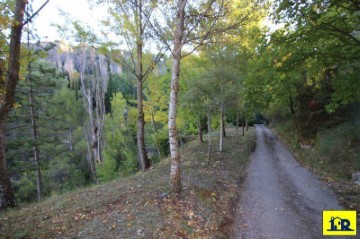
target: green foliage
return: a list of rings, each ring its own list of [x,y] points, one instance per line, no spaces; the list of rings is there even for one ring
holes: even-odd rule
[[[104,152],[105,159],[103,163],[97,166],[99,180],[104,181],[110,180],[116,177],[117,171],[121,171],[125,175],[133,173],[137,170],[138,166],[135,151],[136,153],[135,129],[136,125],[131,122],[137,117],[132,114],[133,109],[129,107],[121,92],[115,94],[111,103],[113,112],[106,115],[105,126],[105,130],[106,144]]]
[[[322,157],[335,162],[350,161],[351,167],[352,168],[360,169],[359,165],[358,158],[354,158],[356,148],[360,142],[360,120],[355,120],[349,122],[343,123],[334,128],[326,130],[319,132],[317,140],[317,150]],[[347,170],[348,175],[351,174]]]
[[[304,2],[283,0],[285,1],[277,1],[277,10],[274,14],[278,21],[285,23],[285,29],[277,32],[273,35],[271,41],[275,55],[271,58],[276,60],[277,70],[284,73],[289,86],[297,89],[299,85],[308,85],[308,92],[312,92],[312,97],[323,102],[328,113],[333,113],[338,109],[351,103],[360,101],[359,88],[360,90],[360,82],[358,72],[360,68],[359,59],[360,49],[359,44],[360,40],[358,30],[360,19],[356,13],[359,9],[356,2],[342,0],[338,1],[310,1]]]
[[[129,175],[135,173],[138,169],[138,164],[135,151],[134,149],[124,148],[123,147],[123,151],[122,151],[124,159],[125,160],[121,161],[120,170],[121,172],[124,176]]]
[[[250,119],[253,113],[267,109],[275,124],[285,132],[300,127],[301,141],[316,145],[316,150],[329,161],[340,162],[344,159],[360,167],[360,163],[351,156],[359,154],[355,145],[360,142],[359,121],[344,123],[354,109],[350,106],[360,101],[359,22],[358,6],[352,1],[308,1],[276,0],[273,16],[285,26],[269,35],[261,23],[268,9],[264,2],[230,0],[225,3],[226,20],[219,18],[213,29],[242,20],[242,25],[220,35],[211,35],[211,44],[197,48],[197,54],[183,59],[180,83],[179,106],[177,110],[177,126],[179,143],[188,135],[197,134],[197,122],[211,113],[213,130],[219,128],[219,105],[224,102],[228,121],[234,121],[239,110],[240,117]],[[27,81],[21,81],[18,89],[16,106],[8,122],[7,157],[15,180],[17,196],[21,202],[30,201],[35,198],[35,186],[32,147],[38,144],[40,151],[40,161],[46,195],[67,191],[86,184],[90,181],[86,158],[89,149],[83,131],[86,114],[79,91],[79,72],[68,73],[70,80],[57,72],[53,66],[43,61],[36,61],[33,55],[31,78],[35,100],[34,105],[38,127],[38,138],[35,142],[31,136],[31,121],[29,117],[28,86]],[[176,8],[173,1],[169,3],[173,8],[151,1],[142,1],[142,10],[136,1],[123,1],[108,1],[109,16],[103,23],[107,31],[122,35],[117,43],[127,43],[128,52],[124,53],[112,42],[101,44],[100,39],[88,28],[68,17],[68,25],[75,29],[72,33],[79,42],[97,46],[98,50],[123,66],[122,74],[110,76],[105,99],[106,105],[104,157],[103,163],[96,166],[100,181],[110,180],[119,175],[127,175],[136,172],[138,168],[136,141],[137,113],[135,69],[137,58],[136,43],[140,44],[146,52],[149,40],[155,37],[147,23],[145,16],[157,26],[167,23],[162,30],[165,42],[170,39],[172,14]],[[153,55],[144,52],[142,62],[147,77],[144,86],[145,139],[150,153],[159,150],[162,156],[169,155],[168,112],[170,75],[170,62],[165,55],[156,67]],[[10,18],[13,1],[2,1],[0,5],[0,66],[2,71],[6,73],[7,31],[11,23]],[[184,36],[202,41],[198,35],[210,27],[209,22],[200,19],[200,25]],[[208,4],[198,5],[196,1],[188,3],[188,10],[195,16]],[[160,9],[166,9],[167,19],[155,20]],[[299,148],[299,140],[293,137],[291,143]],[[22,57],[21,62],[26,65],[30,57]],[[217,6],[210,10],[211,15],[218,10]],[[30,51],[25,49],[23,56],[27,56]],[[187,27],[197,22],[189,21]],[[25,66],[21,75],[26,75]],[[141,15],[143,27],[139,24]]]
[[[77,100],[75,92],[67,88],[68,82],[62,75],[58,73],[52,65],[46,62],[40,60],[31,64],[32,70],[31,78],[34,101],[33,105],[35,113],[34,117],[37,125],[37,141],[32,140],[31,119],[29,109],[28,94],[29,90],[28,81],[20,81],[17,94],[17,107],[10,116],[8,122],[9,133],[10,135],[7,140],[7,155],[11,171],[19,175],[19,180],[15,180],[15,190],[20,201],[25,202],[34,200],[36,197],[35,178],[35,168],[33,162],[33,145],[37,143],[39,150],[39,161],[43,177],[42,180],[44,196],[59,193],[83,186],[87,183],[87,176],[88,172],[86,164],[86,157],[87,147],[83,136],[82,127],[84,120],[84,112],[82,102]]]
[[[163,128],[156,133],[156,137],[158,141],[159,147],[162,155],[165,156],[170,154],[169,143],[168,129],[167,126]]]
[[[68,191],[85,185],[85,180],[84,173],[79,169],[77,167],[72,160],[73,159],[65,157],[58,157],[50,162],[47,168],[44,172],[44,181],[45,191],[50,195]]]
[[[16,181],[15,185],[14,185],[17,190],[16,191],[16,196],[20,203],[21,202],[27,202],[36,199],[36,190],[35,179],[34,175],[32,176],[27,175],[29,174],[25,174],[19,179],[21,180]]]
[[[111,156],[106,152],[105,152],[103,161],[101,164],[97,165],[97,175],[100,181],[108,181],[114,179],[116,176],[116,167],[117,167],[115,158],[114,158]]]

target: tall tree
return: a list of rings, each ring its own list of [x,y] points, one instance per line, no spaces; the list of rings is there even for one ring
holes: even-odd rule
[[[9,207],[13,207],[16,205],[14,193],[11,186],[10,177],[5,156],[5,127],[8,114],[13,106],[15,98],[15,92],[18,80],[19,80],[20,62],[21,34],[22,35],[23,22],[25,9],[27,2],[26,0],[17,0],[16,2],[13,20],[11,27],[11,31],[9,51],[8,69],[3,92],[0,99],[0,173],[1,177],[0,182],[0,210]]]
[[[33,59],[32,52],[30,44],[30,28],[28,23],[27,34],[28,62],[27,73],[28,93],[29,107],[31,123],[32,138],[33,150],[32,148],[36,175],[37,200],[39,201],[42,199],[43,189],[42,175],[40,165],[40,152],[38,144],[38,129],[37,120],[35,116],[35,106],[33,90],[32,67]]]
[[[210,37],[217,34],[235,29],[248,20],[248,16],[251,11],[249,6],[248,12],[234,21],[229,20],[225,17],[226,11],[235,2],[230,2],[228,6],[224,6],[224,1],[209,0],[199,1],[178,0],[177,2],[159,1],[157,5],[157,12],[152,15],[157,17],[147,17],[147,21],[151,27],[155,36],[164,44],[171,53],[172,59],[172,73],[168,123],[171,158],[171,164],[170,179],[172,192],[181,193],[180,162],[180,155],[178,145],[176,121],[179,86],[180,66],[182,58],[190,54],[209,42]],[[185,45],[189,47],[185,54],[182,50]]]
[[[132,65],[127,64],[126,58],[121,61],[125,66],[131,69],[136,78],[137,100],[137,109],[138,113],[137,124],[137,138],[138,158],[141,170],[145,170],[150,167],[150,161],[146,152],[145,139],[145,134],[144,130],[145,126],[144,103],[144,92],[143,94],[144,83],[162,56],[161,51],[150,59],[146,59],[144,56],[146,42],[149,40],[150,35],[148,29],[148,23],[144,20],[144,16],[151,16],[154,6],[151,0],[116,0],[114,1],[110,1],[111,6],[108,8],[111,14],[111,18],[106,23],[121,36],[126,43],[127,51],[124,55],[130,55]]]
[[[13,19],[11,23],[11,28],[9,49],[9,53],[7,74],[4,86],[4,90],[0,96],[0,176],[1,174],[0,183],[0,210],[9,207],[13,207],[16,205],[14,193],[12,188],[7,164],[5,154],[5,126],[8,115],[15,102],[15,91],[19,79],[20,63],[20,58],[21,38],[23,26],[29,22],[33,17],[37,15],[42,8],[47,4],[49,0],[44,3],[41,8],[37,11],[24,22],[24,18],[25,8],[28,2],[25,0],[16,0],[15,5]]]
[[[182,100],[183,104],[191,110],[195,114],[197,114],[200,119],[204,116],[208,117],[207,118],[208,142],[208,166],[211,162],[211,157],[212,145],[211,134],[212,130],[211,123],[211,118],[217,108],[218,102],[218,85],[214,84],[212,80],[212,72],[208,69],[211,68],[210,60],[205,54],[201,54],[197,57],[192,57],[188,58],[185,62],[187,66],[192,66],[184,68],[183,77],[185,78],[188,89],[185,94],[183,94]]]
[[[7,121],[7,160],[9,163],[11,171],[17,176],[13,179],[18,196],[17,201],[32,201],[37,198],[38,202],[46,193],[52,183],[48,176],[47,170],[49,165],[49,161],[56,159],[63,144],[62,139],[66,139],[66,136],[57,129],[67,122],[56,118],[61,114],[67,118],[69,112],[62,107],[60,112],[56,115],[50,110],[55,107],[52,100],[53,96],[59,89],[60,84],[65,88],[67,82],[64,77],[57,73],[52,65],[40,60],[35,60],[38,51],[32,51],[39,45],[32,45],[31,48],[21,50],[25,56],[29,54],[31,58],[26,73],[25,80],[19,81],[16,91],[16,107],[11,113]],[[63,147],[61,151],[64,157],[67,153],[67,147]],[[28,187],[23,187],[20,185],[27,185],[25,181],[29,182]],[[27,60],[28,56],[23,59]]]

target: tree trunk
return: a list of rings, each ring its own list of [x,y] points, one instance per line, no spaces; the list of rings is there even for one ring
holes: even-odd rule
[[[34,162],[36,175],[37,200],[40,201],[42,198],[42,187],[43,189],[42,182],[42,177],[40,163],[40,151],[38,145],[38,141],[37,143],[38,137],[37,126],[35,116],[34,107],[34,103],[32,89],[30,79],[29,80],[29,94],[30,112],[32,128],[33,149]]]
[[[5,63],[4,59],[0,58],[0,89],[3,89],[5,81],[4,79],[5,71]]]
[[[201,144],[203,141],[202,126],[201,122],[201,118],[199,116],[199,120],[197,125],[198,127],[198,139]]]
[[[211,115],[209,112],[207,116],[208,120],[208,165],[210,165],[211,159],[211,150],[212,146],[211,137],[211,130],[212,132],[211,125]]]
[[[185,8],[187,0],[178,0],[177,4],[176,27],[174,35],[173,47],[172,54],[172,70],[171,87],[169,109],[168,123],[169,133],[170,150],[171,156],[171,169],[170,173],[171,191],[175,193],[180,193],[182,189],[180,173],[180,155],[178,145],[176,122],[177,104],[179,87],[180,65],[181,60],[182,40],[184,32]]]
[[[300,131],[298,126],[296,112],[294,102],[291,91],[290,87],[288,85],[289,99],[289,106],[291,113],[294,124],[297,134],[298,138],[298,142],[300,142]]]
[[[24,13],[27,0],[17,0],[15,5],[14,20],[11,27],[10,43],[9,48],[8,73],[5,84],[5,94],[0,96],[0,159],[0,211],[8,207],[12,207],[16,206],[15,197],[11,184],[10,177],[5,155],[5,127],[9,111],[11,110],[15,101],[15,91],[19,79],[20,61],[21,35],[22,33]]]
[[[150,161],[147,155],[145,144],[144,133],[144,129],[145,125],[143,107],[143,97],[142,82],[142,78],[138,76],[137,85],[137,94],[138,108],[137,129],[137,138],[138,158],[141,170],[145,170],[149,168],[150,166]]]
[[[226,132],[224,119],[223,121],[223,137],[226,137]]]
[[[140,0],[138,3],[138,9],[136,18],[138,19],[138,25],[137,23],[138,31],[139,35],[136,43],[137,49],[137,63],[136,67],[137,87],[137,104],[138,108],[137,129],[137,138],[138,158],[141,170],[147,170],[150,166],[150,161],[147,154],[145,144],[144,130],[145,124],[144,118],[143,103],[143,44],[143,37],[142,14],[142,3]]]
[[[42,187],[43,189],[42,182],[42,177],[40,163],[40,151],[38,145],[38,141],[37,143],[38,137],[37,122],[35,117],[34,100],[32,84],[32,75],[31,62],[32,64],[31,54],[29,54],[28,71],[28,75],[27,80],[28,78],[29,96],[29,105],[30,103],[29,109],[30,113],[32,134],[33,146],[33,153],[35,169],[37,196],[38,203],[40,200],[41,202],[42,196]],[[28,49],[30,49],[30,31],[28,26],[27,38],[28,42]]]
[[[223,153],[223,149],[224,133],[224,105],[223,101],[221,101],[220,106],[220,134],[219,141],[220,139],[219,146],[219,152]]]
[[[6,120],[1,120],[0,123],[0,174],[1,176],[0,181],[1,185],[0,186],[0,194],[1,198],[0,205],[0,210],[4,210],[8,207],[15,207],[16,205],[15,196],[11,186],[11,184],[9,172],[6,159],[5,158],[5,128]],[[0,117],[1,119],[4,117]]]
[[[237,109],[236,114],[236,139],[238,142],[239,138],[239,112]]]
[[[157,130],[156,132],[155,122],[154,115],[152,111],[151,115],[151,119],[153,131],[155,140],[155,142],[157,149],[159,159],[161,160],[161,152],[160,147],[156,136]]]
[[[86,94],[87,96],[87,102],[88,104],[86,106],[89,117],[89,126],[85,128],[89,148],[88,157],[88,161],[89,167],[93,177],[94,181],[98,181],[96,174],[96,168],[95,164],[97,159],[97,147],[98,141],[96,132],[95,128],[94,124],[95,125],[92,106],[92,98],[89,91],[86,90],[85,87],[82,87],[83,91],[88,93],[83,93],[84,95]]]
[[[84,106],[88,115],[88,122],[86,122],[85,133],[89,151],[87,156],[89,168],[95,182],[98,182],[96,171],[96,162],[102,163],[103,159],[102,155],[102,151],[104,144],[104,135],[105,107],[105,100],[104,102],[108,81],[108,72],[102,69],[108,69],[102,65],[107,63],[99,55],[97,58],[95,49],[82,46],[79,59],[80,63],[80,72],[81,92],[83,96]],[[90,68],[94,70],[91,72],[87,71]]]
[[[182,189],[181,183],[180,172],[180,157],[178,141],[177,137],[176,120],[176,113],[177,101],[179,86],[180,58],[175,58],[175,55],[173,58],[173,69],[171,84],[170,102],[169,107],[169,117],[168,121],[169,133],[170,151],[171,155],[171,170],[170,174],[171,186],[171,191],[175,193],[180,193]]]
[[[242,132],[242,136],[246,135],[245,134],[244,130],[245,132],[245,113],[243,113],[243,119]]]
[[[88,164],[88,168],[90,175],[92,179],[95,183],[99,183],[99,182],[96,171],[95,163],[93,155],[93,153],[92,149],[91,144],[88,143],[87,146],[87,153],[86,157]],[[88,137],[89,133],[86,132],[86,131],[88,127],[84,127],[84,129],[86,137]]]
[[[224,120],[225,114],[224,116],[225,112],[225,105],[223,101],[223,115],[222,119],[223,129],[223,137],[227,137],[226,136],[225,121]]]
[[[69,128],[68,130],[68,134],[69,146],[69,151],[74,151],[74,148],[72,136],[72,129]]]

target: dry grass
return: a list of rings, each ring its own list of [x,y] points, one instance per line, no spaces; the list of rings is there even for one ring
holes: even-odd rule
[[[233,207],[239,196],[239,190],[249,156],[255,145],[255,136],[254,131],[252,127],[245,137],[241,136],[237,142],[234,128],[228,128],[225,143],[225,152],[221,154],[217,153],[214,146],[212,163],[208,166],[206,157],[207,143],[189,142],[182,150],[182,174],[183,192],[179,195],[174,195],[169,192],[169,160],[165,159],[146,172],[141,172],[129,177],[120,178],[112,182],[73,192],[48,199],[43,202],[29,205],[22,208],[5,212],[0,214],[0,238],[167,238],[227,238],[227,230],[233,219]]]

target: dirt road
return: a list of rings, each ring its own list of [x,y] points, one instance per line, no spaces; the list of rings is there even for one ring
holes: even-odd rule
[[[256,125],[257,145],[256,150],[252,156],[252,160],[248,170],[248,174],[237,210],[237,217],[232,238],[253,239],[263,238],[270,239],[288,239],[293,238],[299,239],[322,238],[322,210],[327,209],[341,209],[334,195],[326,188],[324,184],[315,178],[315,176],[296,162],[290,152],[279,142],[274,134],[268,129],[261,125]]]

